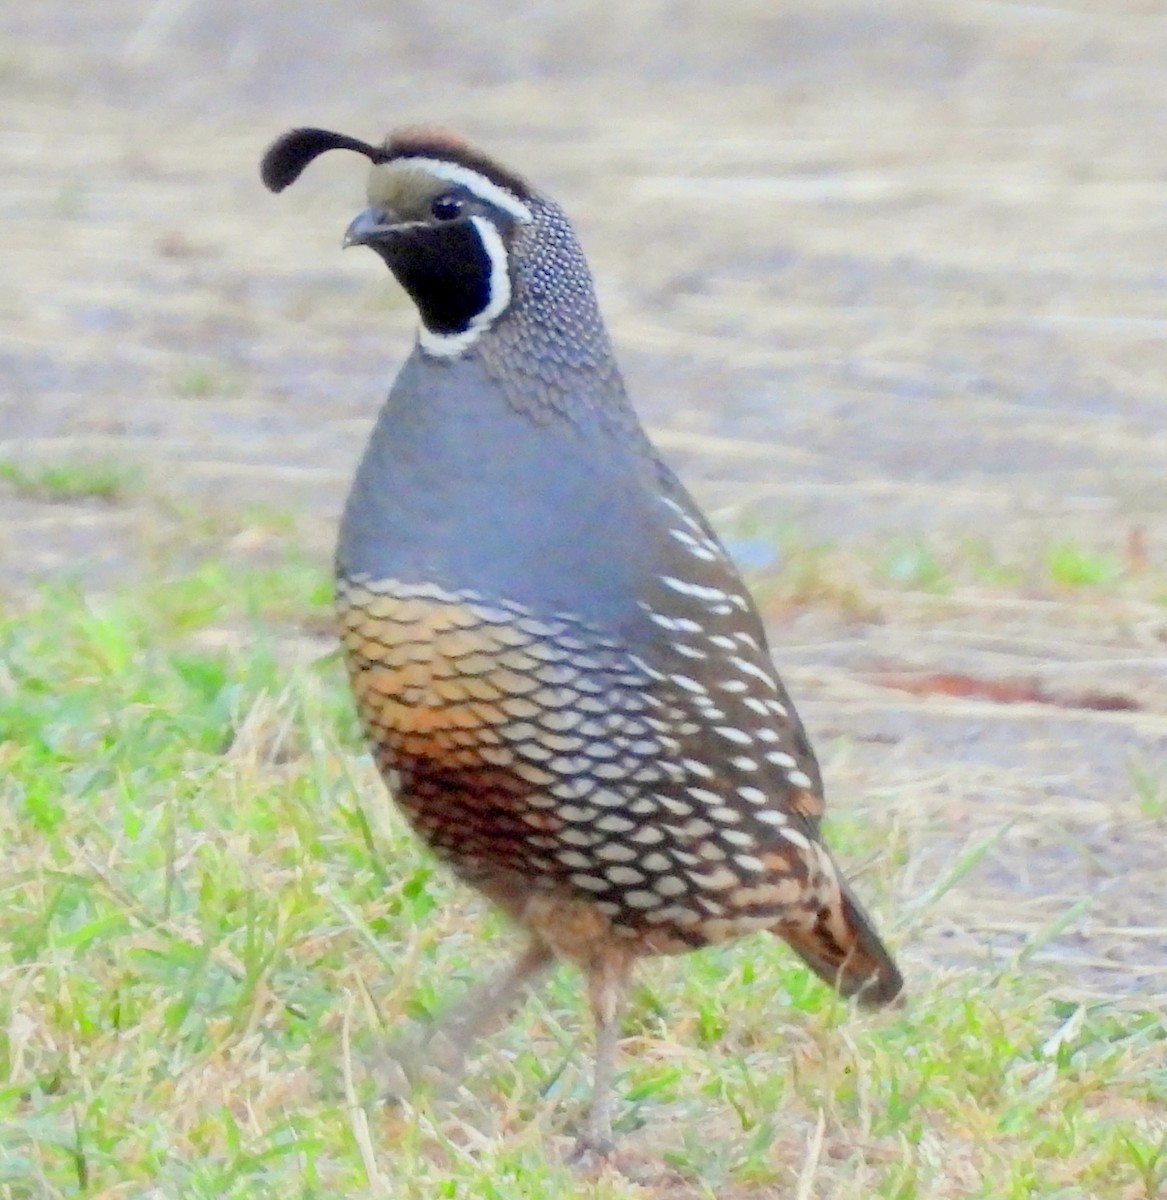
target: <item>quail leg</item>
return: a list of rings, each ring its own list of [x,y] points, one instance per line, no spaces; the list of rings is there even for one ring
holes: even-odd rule
[[[514,1012],[528,990],[553,964],[554,954],[544,941],[534,939],[517,959],[471,991],[467,997],[442,1016],[415,1047],[397,1047],[390,1055],[391,1065],[388,1072],[387,1091],[391,1099],[407,1095],[414,1085],[426,1080],[448,1088],[456,1085],[464,1072],[466,1055],[476,1040],[504,1023]]]
[[[630,960],[624,953],[606,954],[592,963],[587,972],[589,998],[596,1030],[596,1047],[593,1089],[588,1113],[582,1130],[571,1155],[571,1162],[584,1167],[600,1166],[615,1150],[611,1124],[611,1103],[621,1018],[624,1009],[630,971]]]

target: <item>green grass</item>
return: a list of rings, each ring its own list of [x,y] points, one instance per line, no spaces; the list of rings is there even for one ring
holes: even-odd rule
[[[1083,587],[1113,584],[1123,576],[1123,566],[1117,555],[1089,548],[1070,542],[1060,542],[1047,549],[1045,559],[1050,578],[1057,584],[1064,587]]]
[[[19,495],[31,499],[68,503],[89,500],[100,500],[111,503],[122,501],[138,493],[143,485],[142,472],[132,465],[98,461],[78,461],[56,463],[18,463],[11,461],[0,461],[0,480]]]
[[[862,620],[879,620],[905,593],[971,599],[997,596],[1090,603],[1101,596],[1167,605],[1167,578],[1160,563],[1130,563],[1120,549],[1065,540],[1005,551],[983,538],[947,536],[939,533],[877,539],[862,545],[808,540],[792,529],[759,528],[756,523],[743,521],[731,532],[747,539],[750,548],[773,546],[775,566],[755,571],[747,559],[741,564],[764,613],[773,616],[798,608],[833,609],[841,615]]]
[[[176,394],[185,399],[208,399],[235,396],[241,392],[241,383],[238,378],[226,373],[218,366],[195,362],[188,365],[174,376],[173,387]]]
[[[470,895],[436,872],[385,799],[359,742],[339,664],[294,654],[292,637],[321,623],[329,589],[315,568],[295,563],[269,571],[206,565],[187,578],[98,599],[58,588],[0,617],[0,1197],[454,1197],[783,1197],[1152,1199],[1167,1187],[1167,1034],[1161,1014],[1071,1003],[1021,955],[1013,967],[945,969],[909,954],[911,1001],[906,1011],[859,1018],[810,977],[776,941],[761,938],[643,967],[624,1031],[618,1116],[628,1174],[578,1180],[562,1161],[587,1093],[590,1035],[576,975],[564,968],[513,1025],[481,1046],[464,1091],[397,1109],[376,1101],[377,1050],[458,995],[512,948],[515,938]],[[846,861],[886,851],[862,882],[865,896],[886,897],[897,852],[891,827],[872,815],[834,823],[832,839]],[[906,913],[883,921],[910,947]]]
[[[1167,783],[1164,779],[1160,764],[1152,763],[1139,756],[1132,756],[1128,766],[1134,800],[1140,814],[1145,819],[1156,822],[1164,822],[1167,818]]]
[[[952,590],[951,573],[938,553],[923,541],[900,541],[890,547],[883,562],[879,564],[882,577],[892,585],[906,589],[944,594]]]

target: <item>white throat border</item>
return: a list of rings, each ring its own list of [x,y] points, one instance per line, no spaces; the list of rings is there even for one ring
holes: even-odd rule
[[[490,221],[478,215],[469,217],[477,232],[484,250],[492,263],[488,285],[489,301],[470,321],[466,329],[452,334],[435,333],[423,324],[419,330],[418,339],[422,351],[433,357],[447,359],[459,357],[472,347],[480,337],[507,308],[511,300],[511,285],[507,250],[499,233]]]

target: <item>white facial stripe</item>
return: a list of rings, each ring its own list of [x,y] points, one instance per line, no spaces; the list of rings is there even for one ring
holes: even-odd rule
[[[481,199],[503,210],[524,223],[533,220],[531,210],[511,192],[477,171],[462,165],[428,157],[405,157],[396,161],[419,167],[435,177],[465,188]]]
[[[419,332],[419,343],[425,352],[437,357],[449,358],[458,356],[469,348],[498,316],[502,314],[510,303],[511,291],[507,251],[501,237],[492,223],[485,218],[476,215],[470,217],[490,261],[489,300],[486,306],[473,317],[465,330],[452,334],[438,334],[422,326]]]
[[[457,357],[472,345],[477,339],[481,331],[471,326],[466,330],[456,334],[436,334],[430,331],[423,325],[419,331],[419,342],[423,350],[434,357],[449,358]]]
[[[488,220],[479,216],[474,216],[469,219],[478,231],[484,247],[491,261],[490,300],[486,307],[473,319],[472,325],[487,326],[507,308],[511,298],[508,253],[500,235],[494,225]]]

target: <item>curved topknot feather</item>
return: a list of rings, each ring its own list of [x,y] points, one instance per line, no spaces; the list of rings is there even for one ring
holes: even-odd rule
[[[315,128],[297,128],[288,131],[276,139],[264,154],[261,164],[261,178],[270,191],[278,193],[296,181],[308,164],[321,154],[331,149],[344,149],[356,151],[375,163],[385,161],[387,153],[383,147],[376,147],[364,141],[331,131]]]
[[[532,195],[531,186],[523,178],[472,147],[457,134],[439,127],[406,127],[391,133],[380,147],[362,140],[328,130],[306,127],[289,130],[276,139],[264,154],[261,164],[261,178],[272,192],[280,192],[297,180],[308,164],[321,154],[334,149],[347,149],[362,154],[375,164],[410,158],[427,158],[464,166],[504,188],[521,201],[528,201]]]

